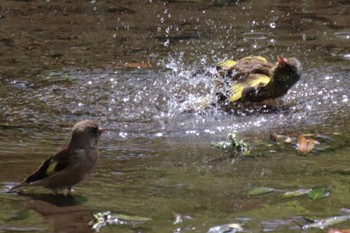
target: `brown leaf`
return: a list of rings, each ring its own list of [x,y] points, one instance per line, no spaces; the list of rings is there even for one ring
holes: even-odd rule
[[[329,229],[327,233],[350,233],[350,229],[331,229],[333,228]]]
[[[313,139],[308,137],[306,137],[302,134],[301,134],[298,139],[297,149],[301,154],[305,155],[311,151],[315,146],[315,142],[317,142]]]

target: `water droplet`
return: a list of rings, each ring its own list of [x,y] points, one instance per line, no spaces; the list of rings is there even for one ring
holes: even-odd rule
[[[274,28],[272,29],[276,28],[276,23],[274,22],[272,22],[269,24],[270,28]]]
[[[170,40],[169,39],[164,42],[164,47],[168,47],[170,44]]]
[[[155,134],[157,137],[162,137],[163,135],[164,134],[160,132]]]
[[[120,132],[119,135],[120,137],[125,138],[127,137],[128,133],[124,132]]]
[[[306,38],[306,34],[303,33],[302,36],[302,40],[305,41],[306,41],[307,37]]]
[[[165,30],[165,31],[168,35],[170,32],[170,27],[167,27]]]

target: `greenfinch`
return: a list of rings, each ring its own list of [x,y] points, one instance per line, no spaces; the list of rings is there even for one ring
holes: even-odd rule
[[[276,63],[274,64],[269,63],[264,57],[258,56],[248,56],[237,61],[229,60],[224,61],[217,64],[217,68],[218,74],[215,79],[216,85],[216,93],[220,103],[225,103],[228,105],[233,105],[236,103],[262,102],[266,100],[275,99],[284,96],[293,85],[300,79],[302,70],[300,62],[295,58],[290,58],[278,57]]]
[[[99,156],[99,152],[97,146],[99,137],[104,130],[98,127],[98,125],[88,119],[77,123],[72,130],[72,135],[69,144],[52,156],[47,159],[30,175],[19,184],[11,188],[10,192],[16,191],[20,187],[28,185],[39,185],[52,190],[54,194],[57,194],[59,190],[64,190],[66,195],[71,195],[72,189],[73,186],[81,182],[90,171],[94,168]]]

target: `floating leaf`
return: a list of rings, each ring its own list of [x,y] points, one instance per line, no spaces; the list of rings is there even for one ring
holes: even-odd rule
[[[301,154],[305,155],[309,153],[312,149],[314,149],[316,141],[314,139],[307,137],[303,135],[300,135],[298,139],[297,149]]]
[[[313,190],[311,189],[297,189],[299,190],[286,192],[282,195],[287,198],[291,198],[301,196],[307,194]]]
[[[314,200],[322,198],[328,197],[330,193],[326,188],[317,188],[313,189],[309,192],[306,194],[309,198]]]
[[[248,195],[253,196],[261,195],[273,192],[274,191],[276,190],[274,188],[264,187],[258,187],[256,188],[255,188],[249,191],[248,194]]]

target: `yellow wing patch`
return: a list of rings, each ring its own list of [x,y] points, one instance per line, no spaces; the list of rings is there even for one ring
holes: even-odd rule
[[[236,61],[230,60],[226,60],[218,63],[217,64],[216,66],[220,69],[225,69],[225,70],[229,69],[237,63]]]
[[[242,81],[242,80],[237,81],[233,82],[231,86],[232,94],[229,99],[229,102],[234,102],[242,98],[243,90],[248,87],[252,87],[256,88],[259,86],[265,86],[270,82],[270,78],[266,75],[262,74],[250,74],[248,78]]]
[[[46,176],[49,176],[55,173],[55,169],[57,165],[57,162],[54,162],[50,164],[46,170]]]

